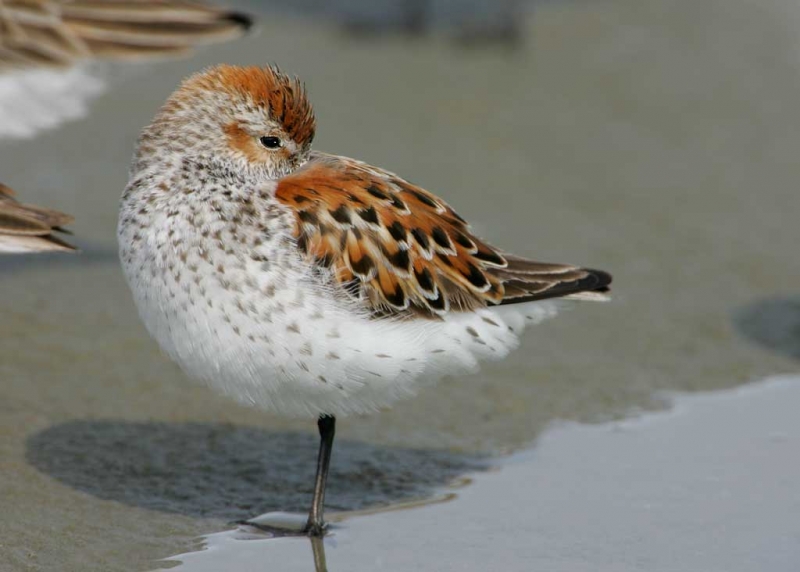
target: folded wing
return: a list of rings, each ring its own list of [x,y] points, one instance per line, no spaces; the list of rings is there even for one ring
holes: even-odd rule
[[[296,216],[295,234],[299,248],[321,267],[329,268],[339,285],[365,301],[374,312],[394,314],[413,311],[437,315],[491,305],[507,304],[590,293],[589,297],[607,291],[611,278],[607,273],[569,265],[535,262],[501,252],[472,234],[466,221],[438,197],[390,173],[350,159],[315,152],[305,166],[280,182],[276,192],[277,200],[293,209]]]

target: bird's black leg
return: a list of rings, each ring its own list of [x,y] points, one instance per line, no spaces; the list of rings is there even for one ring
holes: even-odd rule
[[[304,530],[309,536],[323,537],[325,525],[323,518],[325,491],[335,431],[335,416],[322,415],[318,420],[318,427],[320,435],[320,444],[313,500],[307,523]]]

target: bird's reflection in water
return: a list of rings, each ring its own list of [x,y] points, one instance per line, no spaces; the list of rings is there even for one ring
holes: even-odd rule
[[[328,528],[323,538],[308,537],[302,532],[308,516],[303,512],[269,512],[249,520],[237,521],[235,528],[205,536],[200,550],[179,555],[165,561],[180,563],[175,570],[181,572],[207,572],[211,570],[262,570],[262,563],[279,561],[284,563],[291,562],[293,570],[297,569],[297,562],[306,570],[308,555],[306,542],[310,542],[315,572],[327,571],[326,542],[335,547],[340,540],[348,544],[349,527],[342,523],[352,519],[389,512],[401,511],[453,501],[457,496],[456,489],[470,485],[472,478],[463,478],[450,483],[447,490],[433,496],[366,510],[335,512],[329,515]],[[221,562],[226,567],[220,568]]]
[[[306,515],[279,513],[264,515],[271,524],[240,523],[236,529],[204,536],[203,548],[199,551],[181,555],[161,562],[180,562],[176,570],[182,572],[206,572],[210,570],[216,570],[220,563],[225,563],[226,569],[233,570],[268,570],[260,567],[262,562],[286,561],[287,556],[292,564],[292,569],[307,569],[308,547],[306,541],[310,543],[314,572],[328,572],[325,544],[326,540],[335,542],[335,536],[329,531],[325,537],[309,537],[300,531],[300,522],[305,523]]]
[[[311,537],[310,540],[313,555],[315,572],[327,572],[327,567],[325,554],[324,539],[317,537]]]

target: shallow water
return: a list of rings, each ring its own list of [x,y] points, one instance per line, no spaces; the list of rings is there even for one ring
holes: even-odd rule
[[[427,507],[350,518],[334,526],[330,535],[316,545],[305,538],[270,538],[247,526],[205,537],[203,550],[172,557],[168,563],[181,563],[173,569],[188,572],[210,572],[218,570],[314,570],[314,561],[327,563],[315,570],[445,570],[478,571],[488,570],[619,571],[647,570],[651,572],[686,570],[745,572],[754,570],[791,571],[800,567],[800,492],[796,485],[800,476],[800,419],[795,412],[800,393],[800,376],[770,378],[760,385],[699,396],[680,396],[673,411],[596,426],[566,424],[548,431],[534,450],[517,454],[504,462],[500,472],[475,476],[475,482],[457,492],[457,499]],[[753,476],[752,466],[779,468]]]
[[[84,252],[80,256],[0,259],[0,504],[0,550],[13,570],[149,569],[157,559],[190,550],[199,534],[217,530],[244,514],[296,509],[309,492],[314,423],[285,420],[239,406],[190,383],[161,354],[139,323],[116,261],[116,209],[136,135],[183,76],[210,63],[277,63],[306,80],[320,120],[316,148],[357,157],[390,169],[443,196],[489,241],[525,256],[592,265],[615,273],[614,303],[581,306],[526,335],[521,350],[467,378],[447,380],[389,412],[341,422],[330,504],[343,511],[428,496],[491,455],[530,446],[554,420],[602,421],[665,406],[661,391],[702,391],[735,387],[773,373],[796,371],[790,321],[800,271],[798,214],[800,62],[800,9],[790,2],[597,0],[541,4],[523,20],[524,41],[513,50],[494,45],[466,51],[434,32],[423,37],[353,38],[338,23],[312,14],[265,14],[259,35],[204,51],[190,60],[105,72],[109,91],[92,106],[92,115],[29,142],[0,143],[0,177],[27,199],[77,214],[75,240]],[[789,321],[767,317],[764,303],[786,317]]]

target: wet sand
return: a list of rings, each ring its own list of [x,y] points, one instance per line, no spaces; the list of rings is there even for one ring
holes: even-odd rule
[[[776,322],[744,311],[775,302],[789,314],[800,274],[798,214],[800,63],[800,9],[788,2],[607,0],[542,4],[525,21],[525,42],[517,49],[462,50],[439,37],[360,42],[325,21],[297,16],[265,16],[258,36],[203,52],[189,60],[108,73],[109,91],[94,104],[91,116],[26,143],[0,143],[0,174],[28,200],[76,214],[75,241],[84,252],[77,257],[0,260],[0,505],[0,549],[10,570],[132,570],[152,568],[156,560],[193,549],[198,535],[219,530],[243,514],[296,509],[310,489],[314,426],[245,409],[185,380],[148,337],[137,318],[116,260],[116,212],[136,134],[185,74],[212,63],[277,63],[306,80],[320,120],[316,148],[359,158],[390,169],[443,196],[489,241],[521,255],[606,268],[615,274],[615,301],[605,305],[583,305],[528,334],[512,357],[469,377],[446,380],[388,413],[342,421],[330,505],[341,511],[429,496],[494,455],[534,445],[543,430],[557,420],[601,422],[667,406],[661,391],[705,391],[736,387],[776,373],[797,371],[797,361],[768,335]],[[125,475],[124,486],[113,487],[111,475]],[[128,451],[145,467],[137,474]]]

